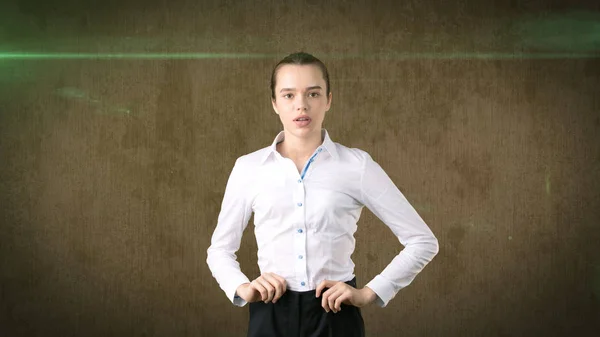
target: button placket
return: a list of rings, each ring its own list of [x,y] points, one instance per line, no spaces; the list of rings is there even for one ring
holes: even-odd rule
[[[306,254],[306,237],[305,233],[306,223],[306,214],[304,205],[305,191],[303,182],[295,185],[294,194],[295,210],[298,226],[297,224],[294,240],[294,252],[296,257],[294,265],[295,265],[295,274],[297,279],[302,287],[306,286],[307,282],[307,268],[305,256]]]
[[[322,147],[318,149],[309,160],[301,173],[296,185],[296,189],[294,191],[294,202],[296,203],[295,212],[297,215],[296,219],[298,219],[299,227],[296,231],[296,234],[294,242],[294,250],[296,254],[295,269],[297,279],[300,280],[300,287],[306,287],[309,283],[307,272],[306,251],[306,225],[305,194],[305,176],[308,170],[311,166],[318,153],[322,151]]]

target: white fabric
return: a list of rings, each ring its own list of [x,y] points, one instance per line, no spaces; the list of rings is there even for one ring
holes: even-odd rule
[[[389,228],[405,248],[394,258],[384,270],[367,284],[377,295],[376,304],[383,307],[425,267],[438,252],[438,241],[429,228],[380,166],[364,151],[332,142],[326,129],[322,129],[323,144],[318,147],[300,174],[292,160],[281,156],[276,149],[276,144],[284,139],[283,131],[278,134],[272,145],[238,158],[228,180],[217,224],[207,251],[207,264],[221,288],[234,305],[243,306],[247,303],[234,293],[241,284],[251,282],[240,270],[236,257],[243,233],[253,212],[258,252],[258,263],[261,273],[272,272],[286,279],[288,289],[296,291],[314,290],[322,280],[348,281],[354,277],[354,265],[351,256],[355,248],[354,235],[363,206],[367,207]]]

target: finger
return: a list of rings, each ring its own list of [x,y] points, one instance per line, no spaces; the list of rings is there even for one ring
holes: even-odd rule
[[[273,273],[269,273],[270,276],[274,278],[281,287],[282,293],[286,291],[287,289],[287,281],[281,276]]]
[[[263,279],[270,283],[272,287],[273,286],[274,290],[274,294],[272,300],[275,303],[278,298],[280,298],[283,292],[283,287],[280,280],[279,280],[273,276],[268,274],[263,274]]]
[[[274,294],[274,289],[272,285],[266,280],[261,276],[257,280],[263,287],[265,290],[265,296],[263,300],[266,304],[267,303],[272,300],[272,298]]]
[[[348,292],[344,292],[335,300],[334,307],[335,307],[337,311],[341,311],[341,304],[343,303],[350,298],[350,293]]]
[[[335,281],[327,280],[323,280],[318,286],[316,290],[316,295],[317,299],[321,294],[321,290],[322,292],[324,288],[330,288],[334,286],[336,282]]]
[[[251,292],[250,300],[248,301],[249,303],[258,301],[261,297],[260,291],[257,289],[253,283],[250,283],[248,287],[248,291]]]
[[[335,313],[336,313],[339,311],[335,304],[336,300],[343,294],[344,290],[345,289],[338,289],[330,295],[328,297],[328,305],[331,310]]]
[[[267,296],[265,300],[265,303],[267,303],[271,301],[275,292],[275,290],[273,286],[265,279],[262,276],[257,279],[257,281],[266,289],[267,293]]]
[[[327,292],[329,291],[326,291],[322,294],[321,305],[326,312],[329,312],[329,308],[327,304],[327,298],[330,293]]]
[[[287,289],[287,283],[285,279],[281,276],[273,273],[270,273],[271,275],[272,276],[278,280],[279,280],[283,287],[283,291],[284,293]]]
[[[265,301],[268,296],[268,294],[266,289],[257,279],[253,281],[251,283],[254,287],[260,294],[261,301]]]
[[[272,276],[267,274],[263,274],[263,279],[271,285],[274,289],[274,293],[272,298],[272,302],[275,303],[282,293],[282,285],[281,285],[279,280],[278,280]]]
[[[334,286],[334,287],[327,290],[323,293],[322,298],[322,307],[324,308],[326,312],[328,312],[332,309],[331,308],[328,304],[328,297],[338,289]]]

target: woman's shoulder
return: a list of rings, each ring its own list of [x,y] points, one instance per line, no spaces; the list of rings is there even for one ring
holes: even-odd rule
[[[372,159],[371,158],[370,154],[365,150],[359,148],[347,146],[339,143],[335,143],[336,151],[341,160],[348,161],[354,161],[363,162],[366,160]]]
[[[249,153],[243,154],[236,159],[237,163],[245,165],[258,165],[262,163],[270,153],[272,150],[270,146],[269,147],[265,147],[254,151]]]

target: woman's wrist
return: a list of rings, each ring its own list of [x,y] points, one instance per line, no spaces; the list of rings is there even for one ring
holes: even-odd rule
[[[361,291],[363,293],[363,297],[365,300],[365,305],[368,304],[372,303],[376,300],[377,296],[377,295],[373,290],[366,286],[362,288]]]

